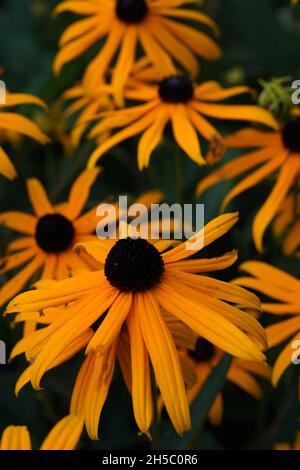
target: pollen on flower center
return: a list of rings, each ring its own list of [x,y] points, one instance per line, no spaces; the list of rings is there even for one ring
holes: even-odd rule
[[[192,99],[194,94],[193,84],[189,78],[184,76],[173,76],[163,79],[159,86],[159,93],[160,97],[164,102],[171,103],[185,103]]]
[[[195,360],[197,362],[204,362],[212,358],[215,352],[214,345],[210,342],[204,338],[201,337],[197,339],[195,350],[189,350],[189,356]]]
[[[164,264],[162,256],[156,248],[145,239],[137,238],[127,238],[118,240],[109,253],[106,259],[104,269],[105,275],[110,284],[115,287],[124,292],[142,292],[150,289],[160,282],[164,271]]]
[[[299,153],[300,153],[300,118],[297,118],[290,120],[284,127],[282,131],[282,139],[285,147],[292,152]]]
[[[148,8],[146,0],[116,0],[116,14],[118,18],[122,21],[126,23],[133,24],[141,22],[144,19],[148,12]]]
[[[74,236],[74,228],[71,222],[67,218],[60,214],[48,214],[40,218],[37,224],[36,229],[35,235],[36,241],[38,245],[43,251],[51,253],[58,253],[64,251],[69,248],[73,240]]]

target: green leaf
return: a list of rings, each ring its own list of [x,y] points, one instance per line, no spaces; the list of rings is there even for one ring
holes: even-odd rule
[[[171,428],[171,424],[166,427],[165,428],[161,435],[160,448],[165,449],[182,450],[186,449],[190,450],[198,448],[199,439],[209,411],[217,395],[221,390],[225,382],[227,373],[232,361],[232,357],[227,354],[225,354],[220,362],[213,370],[204,384],[200,392],[194,401],[191,406],[191,416],[192,426],[191,431],[185,433],[183,437],[175,436],[175,432]]]

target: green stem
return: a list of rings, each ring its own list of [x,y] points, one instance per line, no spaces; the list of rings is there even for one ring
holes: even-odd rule
[[[176,146],[175,151],[175,190],[176,202],[182,205],[184,201],[183,180],[183,171],[182,158],[182,154],[178,146]]]

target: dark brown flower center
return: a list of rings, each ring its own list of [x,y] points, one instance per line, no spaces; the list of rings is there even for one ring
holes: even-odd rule
[[[127,238],[118,240],[110,251],[106,259],[104,269],[105,275],[110,284],[115,287],[124,292],[142,292],[150,289],[160,282],[164,271],[164,262],[162,257],[158,250],[151,244],[147,240],[139,238]]]
[[[146,0],[117,0],[116,5],[116,14],[119,19],[124,22],[129,24],[133,24],[140,23],[146,16],[148,12],[148,8]]]
[[[36,229],[35,235],[36,241],[38,245],[43,251],[51,253],[58,253],[64,251],[70,247],[72,243],[74,236],[74,228],[71,222],[67,218],[60,214],[49,214],[40,218],[37,224]]]
[[[195,360],[197,362],[205,362],[212,358],[214,356],[215,350],[214,345],[210,342],[204,338],[201,337],[197,339],[195,350],[189,350],[189,356]]]
[[[189,101],[193,98],[194,92],[193,85],[190,79],[184,76],[173,76],[163,79],[159,86],[159,94],[162,101],[169,103],[185,103]]]
[[[282,131],[282,138],[284,145],[289,151],[297,153],[300,153],[300,118],[295,118],[291,120],[290,120],[284,127]]]

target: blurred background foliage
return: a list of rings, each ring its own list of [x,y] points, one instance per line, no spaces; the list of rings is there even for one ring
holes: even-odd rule
[[[50,17],[55,0],[0,0],[0,65],[4,70],[2,77],[11,91],[33,93],[44,99],[50,107],[49,118],[40,110],[25,106],[22,111],[36,119],[52,138],[52,143],[44,147],[24,138],[14,147],[7,148],[18,170],[19,178],[12,183],[1,177],[0,210],[16,209],[29,210],[25,187],[26,178],[33,176],[42,179],[54,203],[64,199],[75,176],[84,168],[86,159],[94,145],[84,140],[79,149],[66,156],[59,137],[68,130],[68,124],[61,119],[58,106],[52,106],[62,92],[79,78],[89,57],[79,59],[66,66],[59,78],[52,75],[52,62],[57,49],[59,35],[70,20],[71,15],[66,14],[56,18]],[[224,57],[217,63],[202,64],[200,79],[218,79],[226,86],[245,83],[259,90],[257,80],[279,76],[300,77],[300,7],[291,8],[288,0],[206,0],[203,7],[218,23],[222,33],[220,39]],[[272,448],[276,442],[291,441],[295,433],[299,411],[296,390],[297,368],[289,368],[275,391],[269,384],[264,384],[265,396],[259,403],[227,382],[224,389],[225,410],[223,424],[216,428],[206,425],[198,444],[199,448],[213,449],[226,448]],[[104,170],[94,186],[89,202],[90,207],[111,195],[129,194],[133,198],[148,189],[161,188],[165,193],[168,202],[176,201],[176,180],[182,179],[184,202],[194,202],[195,183],[210,170],[199,168],[184,156],[179,169],[174,164],[175,147],[171,139],[166,136],[152,159],[149,169],[139,175],[136,165],[136,141],[132,140],[112,150],[101,161]],[[0,368],[0,429],[9,424],[25,424],[29,426],[34,440],[37,446],[56,421],[67,413],[71,388],[82,357],[78,357],[48,374],[44,382],[45,390],[35,392],[28,386],[22,391],[19,398],[14,398],[13,389],[17,377],[25,362],[21,359]],[[205,254],[216,255],[234,248],[239,248],[240,260],[259,258],[299,275],[299,262],[282,257],[279,240],[274,240],[269,230],[266,239],[264,256],[256,254],[251,238],[251,225],[253,216],[270,190],[267,182],[239,197],[230,207],[240,211],[240,221],[232,233],[213,245]],[[81,445],[85,448],[146,448],[152,445],[145,438],[139,437],[132,413],[130,398],[117,370],[101,421],[99,443],[92,443],[85,435]],[[222,183],[205,194],[201,202],[205,203],[205,215],[207,221],[218,214],[220,204],[229,185]],[[5,339],[9,351],[20,336],[19,328],[11,329],[8,319],[0,319],[0,338]],[[0,250],[2,255],[8,242],[13,235],[5,230],[0,231]],[[216,122],[217,127],[226,134],[235,129],[235,124]],[[161,446],[178,446],[178,439],[173,435],[163,442],[163,432]],[[229,280],[238,274],[236,266],[223,273],[224,279]],[[275,357],[276,351],[271,351],[270,360]],[[244,97],[244,103],[251,102],[251,98]]]

